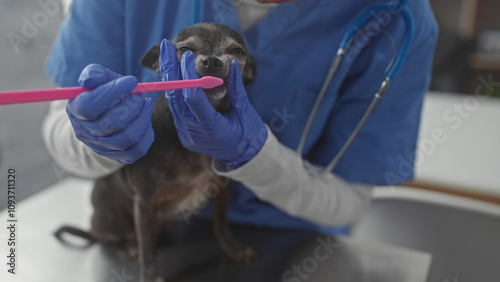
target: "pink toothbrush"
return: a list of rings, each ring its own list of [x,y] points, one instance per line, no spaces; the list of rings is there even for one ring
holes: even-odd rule
[[[68,99],[74,99],[77,95],[90,90],[80,87],[70,87],[66,88],[50,89],[36,90],[18,91],[0,92],[0,105],[18,104],[25,103],[59,100]],[[206,76],[199,79],[172,81],[153,82],[143,83],[138,83],[137,87],[130,94],[180,89],[187,88],[194,88],[198,87],[206,89],[214,88],[223,84],[223,80],[222,79],[210,76]]]

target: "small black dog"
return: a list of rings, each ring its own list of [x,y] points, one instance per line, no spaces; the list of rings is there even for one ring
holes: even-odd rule
[[[189,208],[196,209],[199,204],[199,195],[210,195],[214,196],[213,209],[214,229],[221,246],[231,259],[238,261],[250,261],[256,257],[256,253],[253,249],[242,244],[231,236],[227,222],[227,209],[230,197],[229,180],[218,176],[211,169],[211,157],[186,150],[179,141],[166,98],[162,95],[155,103],[151,119],[155,139],[147,154],[137,161],[110,175],[96,181],[92,196],[94,211],[90,233],[79,232],[80,236],[117,247],[129,257],[138,257],[141,272],[139,281],[150,281],[154,275],[154,256],[159,233],[174,222],[186,216]],[[255,63],[238,34],[225,26],[207,23],[200,23],[180,31],[172,41],[177,50],[177,57],[180,62],[183,53],[189,50],[194,53],[196,70],[200,77],[209,75],[225,79],[228,75],[230,61],[234,59],[242,72],[243,83],[248,84],[252,82],[256,72]],[[227,112],[230,106],[226,96],[225,84],[204,91],[215,109],[222,113]],[[159,74],[159,63],[160,45],[156,45],[145,54],[141,60],[141,65],[156,70]],[[63,232],[76,233],[74,228],[63,227],[56,234],[59,238]]]

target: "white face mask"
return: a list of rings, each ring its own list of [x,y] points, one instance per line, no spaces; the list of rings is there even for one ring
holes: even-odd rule
[[[241,4],[246,5],[257,7],[261,6],[262,7],[271,8],[278,4],[270,3],[265,3],[265,4],[257,2],[258,1],[252,0],[232,0],[234,6],[236,7]]]
[[[237,13],[239,22],[241,27],[244,32],[254,25],[278,4],[263,4],[259,3],[254,0],[231,0],[234,6]]]

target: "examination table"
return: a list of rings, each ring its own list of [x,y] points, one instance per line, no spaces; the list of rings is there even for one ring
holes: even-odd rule
[[[156,263],[158,273],[168,281],[297,281],[386,282],[426,282],[432,260],[431,255],[427,252],[366,241],[351,237],[333,237],[297,230],[281,230],[240,225],[231,225],[234,235],[242,241],[253,245],[259,253],[258,260],[247,265],[233,263],[227,260],[215,239],[210,221],[192,220],[189,224],[181,223],[165,238],[165,242],[159,249]],[[64,223],[88,229],[92,211],[90,203],[91,182],[74,178],[69,178],[19,203],[16,208],[17,221],[17,262],[15,275],[8,273],[6,263],[0,265],[0,281],[45,282],[113,282],[136,281],[137,263],[119,258],[115,252],[98,244],[85,249],[74,249],[60,243],[52,233]],[[6,231],[3,227],[0,236],[0,254],[4,262],[6,257]],[[0,222],[7,224],[7,213],[4,209],[0,214]]]

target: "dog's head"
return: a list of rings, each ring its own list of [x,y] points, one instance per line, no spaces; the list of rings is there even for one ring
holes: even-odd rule
[[[231,61],[235,60],[241,72],[244,85],[252,83],[256,74],[256,68],[254,60],[246,48],[244,42],[238,33],[225,26],[211,23],[199,23],[184,29],[179,32],[171,42],[177,47],[177,57],[180,63],[184,51],[191,51],[196,55],[195,65],[197,73],[200,77],[207,76],[212,76],[221,78],[225,80],[229,73],[229,66]],[[227,92],[225,84],[212,89],[205,89],[205,93],[214,107],[220,112],[226,112],[229,108],[229,104],[226,96]],[[159,74],[159,64],[158,60],[160,52],[160,45],[156,45],[147,52],[140,61],[141,65],[155,70]]]

